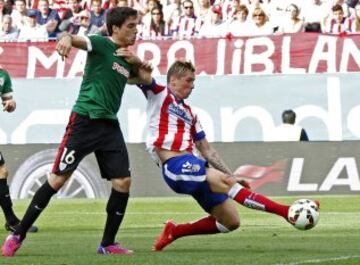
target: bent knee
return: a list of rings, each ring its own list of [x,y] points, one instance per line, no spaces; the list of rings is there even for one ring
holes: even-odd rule
[[[115,190],[121,192],[129,192],[131,184],[131,178],[129,177],[124,177],[126,178],[122,178],[114,179],[112,181],[112,185]]]
[[[55,190],[57,191],[63,187],[67,180],[70,176],[66,176],[58,175],[51,173],[48,178],[49,185]]]
[[[229,224],[228,224],[227,228],[231,231],[233,231],[239,228],[240,226],[240,220],[234,220],[234,221]]]
[[[0,166],[0,179],[5,179],[7,178],[9,173],[7,168],[4,164],[3,166]]]

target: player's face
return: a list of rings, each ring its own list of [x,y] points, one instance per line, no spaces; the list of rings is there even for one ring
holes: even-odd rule
[[[171,84],[171,88],[178,98],[183,99],[185,99],[189,97],[194,87],[195,75],[193,72],[189,71],[181,78],[172,77]]]
[[[133,45],[135,43],[136,37],[138,30],[137,31],[138,20],[138,16],[131,16],[125,21],[121,27],[116,27],[116,29],[113,34],[114,39],[120,46],[125,47]]]
[[[334,12],[333,11],[334,18],[338,21],[336,22],[341,23],[343,19],[344,15],[343,11],[339,10],[338,10]]]

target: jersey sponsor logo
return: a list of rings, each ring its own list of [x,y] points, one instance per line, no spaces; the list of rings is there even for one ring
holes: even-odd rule
[[[185,123],[192,124],[192,118],[186,111],[182,109],[178,106],[172,103],[172,104],[169,105],[168,110],[169,114],[171,114],[183,120]]]
[[[4,78],[1,77],[0,80],[0,86],[3,86],[5,82]]]
[[[201,168],[199,164],[193,164],[188,161],[186,162],[182,165],[182,173],[192,173],[199,172]]]
[[[112,69],[123,75],[127,78],[129,78],[130,74],[128,70],[126,69],[121,65],[116,62],[114,62],[112,66]]]

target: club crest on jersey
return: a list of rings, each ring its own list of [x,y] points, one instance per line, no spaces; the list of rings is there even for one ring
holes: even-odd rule
[[[182,165],[182,173],[192,173],[199,172],[201,168],[199,164],[193,164],[188,161],[186,162]]]
[[[172,103],[172,104],[169,105],[168,110],[169,113],[177,117],[182,119],[186,123],[191,124],[192,122],[192,118],[186,111],[182,109],[178,106]]]
[[[1,77],[0,80],[0,86],[3,86],[5,82],[4,78]]]
[[[112,69],[123,75],[127,78],[129,78],[130,74],[128,70],[123,67],[123,66],[116,62],[114,62],[112,66]]]

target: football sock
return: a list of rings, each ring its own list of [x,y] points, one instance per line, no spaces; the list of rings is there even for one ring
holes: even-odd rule
[[[116,235],[123,219],[126,209],[129,196],[129,193],[125,193],[116,191],[117,190],[112,189],[107,205],[106,209],[107,213],[107,218],[101,243],[102,246],[106,247],[112,244],[114,244]]]
[[[241,185],[237,183],[229,191],[228,195],[236,201],[246,207],[253,209],[260,210],[276,214],[281,216],[287,219],[288,212],[289,206],[280,204],[276,202],[271,200],[263,195],[252,192],[252,191],[242,187]]]
[[[26,233],[36,220],[44,209],[45,209],[49,202],[51,198],[57,191],[52,188],[48,182],[47,180],[37,191],[34,196],[30,204],[27,209],[25,214],[19,225],[17,225],[15,230],[15,234],[19,234],[22,241],[26,236]]]
[[[12,203],[9,191],[9,188],[7,184],[7,179],[0,179],[0,207],[1,207],[3,211],[5,216],[6,222],[12,225],[14,225],[19,222],[19,220],[16,216],[14,212],[12,207]]]
[[[192,235],[207,234],[213,234],[223,232],[229,232],[229,230],[225,227],[218,223],[215,218],[211,216],[208,216],[194,222],[182,224],[177,224],[173,231],[172,235],[173,235],[174,239],[176,239],[180,237]]]

